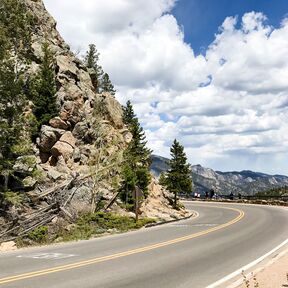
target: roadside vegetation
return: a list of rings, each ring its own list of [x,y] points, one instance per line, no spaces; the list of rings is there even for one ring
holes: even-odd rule
[[[63,225],[53,226],[40,226],[31,231],[25,238],[18,238],[16,242],[18,247],[42,244],[47,244],[88,239],[105,235],[121,233],[138,229],[150,223],[154,223],[156,219],[146,218],[141,218],[136,223],[134,217],[123,216],[109,212],[98,212],[94,213],[89,213],[82,216],[73,224],[62,226]]]
[[[284,186],[284,187],[275,188],[267,190],[268,191],[259,192],[254,195],[257,197],[271,197],[269,196],[276,197],[287,196],[288,194],[288,186]]]

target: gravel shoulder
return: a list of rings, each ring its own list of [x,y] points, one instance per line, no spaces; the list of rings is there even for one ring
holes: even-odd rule
[[[236,288],[254,287],[265,288],[281,288],[288,287],[288,249],[286,249],[273,258],[263,267],[258,268],[257,270],[247,276],[246,281],[243,279],[243,283]]]

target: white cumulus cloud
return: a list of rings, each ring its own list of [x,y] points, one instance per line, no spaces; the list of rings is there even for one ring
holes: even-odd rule
[[[127,99],[131,100],[145,130],[149,144],[156,154],[169,156],[169,147],[175,137],[184,144],[190,161],[194,164],[198,163],[218,169],[228,170],[251,169],[275,173],[288,173],[287,163],[288,145],[288,19],[283,19],[279,28],[274,28],[268,25],[266,16],[258,12],[249,12],[240,17],[227,17],[204,55],[195,55],[192,47],[184,41],[184,31],[170,11],[177,4],[177,0],[86,0],[44,0],[47,8],[58,22],[58,29],[74,50],[80,49],[83,54],[89,43],[95,43],[100,53],[102,66],[110,75],[117,89],[117,97],[123,104]]]

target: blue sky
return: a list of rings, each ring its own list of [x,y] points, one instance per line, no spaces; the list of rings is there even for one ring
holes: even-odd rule
[[[149,146],[156,154],[168,157],[171,144],[176,137],[184,146],[190,163],[203,165],[220,171],[251,170],[275,174],[288,174],[288,4],[288,0],[134,0],[44,0],[46,7],[57,21],[59,30],[72,49],[83,54],[90,43],[94,43],[100,53],[100,63],[109,75],[117,89],[116,98],[123,104],[130,99],[141,123],[145,130]]]
[[[196,54],[205,53],[206,49],[214,39],[214,35],[216,34],[224,19],[228,16],[233,16],[237,15],[241,17],[244,13],[252,11],[261,12],[268,16],[267,23],[277,28],[284,17],[288,12],[288,0],[179,0],[172,11],[179,24],[183,26],[185,34],[185,42],[190,43],[193,49]]]

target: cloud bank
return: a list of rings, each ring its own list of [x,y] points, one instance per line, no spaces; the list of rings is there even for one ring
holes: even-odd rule
[[[58,28],[73,50],[85,51],[89,43],[95,43],[101,55],[101,63],[110,76],[118,91],[117,97],[123,104],[130,98],[145,130],[149,143],[155,154],[169,156],[169,148],[174,137],[184,144],[189,160],[194,164],[198,163],[218,170],[237,170],[248,169],[274,173],[288,174],[288,41],[288,19],[284,19],[278,29],[268,26],[266,16],[261,13],[249,12],[240,17],[227,17],[218,31],[213,42],[207,49],[205,55],[195,55],[192,47],[184,41],[184,33],[171,11],[177,0],[99,0],[95,1],[65,0],[44,0],[47,8],[58,22]]]

